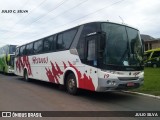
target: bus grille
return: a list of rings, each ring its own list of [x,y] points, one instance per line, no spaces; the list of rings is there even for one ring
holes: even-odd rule
[[[139,78],[137,77],[118,77],[119,80],[123,81],[136,80]]]

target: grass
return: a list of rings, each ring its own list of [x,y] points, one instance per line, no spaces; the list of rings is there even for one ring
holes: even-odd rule
[[[144,93],[151,94],[153,95],[160,96],[160,68],[145,68],[144,73],[144,85],[139,88],[133,91]]]

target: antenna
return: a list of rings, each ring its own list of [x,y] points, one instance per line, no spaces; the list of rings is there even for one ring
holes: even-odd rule
[[[121,17],[121,16],[118,17],[122,20],[122,24],[124,24],[124,21]]]

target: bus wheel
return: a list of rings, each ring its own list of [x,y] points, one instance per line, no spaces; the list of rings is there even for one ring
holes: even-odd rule
[[[24,80],[28,82],[29,80],[27,70],[25,68],[24,73]]]
[[[153,68],[157,68],[157,64],[153,64]]]
[[[75,95],[77,92],[77,87],[76,78],[74,74],[72,73],[68,75],[67,79],[66,86],[68,93],[73,94],[71,95]]]
[[[5,66],[3,69],[3,73],[5,76]]]

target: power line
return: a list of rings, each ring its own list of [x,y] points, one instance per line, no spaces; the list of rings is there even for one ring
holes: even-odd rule
[[[64,1],[54,9],[48,13],[41,17],[40,17],[34,21],[30,24],[29,25],[29,26],[24,29],[23,30],[21,34],[18,35],[18,36],[24,33],[23,32],[24,31],[32,25],[32,24],[41,19],[45,17],[44,16],[48,15],[50,12],[54,12],[52,11],[59,7],[63,4],[65,4],[63,3],[67,1],[68,0]],[[69,9],[64,12],[61,13],[54,17],[54,18],[60,16],[60,15],[65,13],[71,10],[72,9],[73,9],[88,1],[89,0],[86,0],[82,2],[77,4],[77,5]]]
[[[64,24],[57,26],[56,27],[56,28],[64,26],[79,20],[87,17],[100,11],[104,9],[108,8],[112,6],[120,3],[124,1],[125,0],[122,0],[115,2],[108,6],[108,5],[102,8],[95,11],[84,16],[73,20]]]
[[[37,21],[48,15],[50,13],[57,9],[57,8],[61,6],[66,2],[69,0],[65,0],[63,1],[53,9],[51,10],[46,14],[44,14],[44,15],[39,17],[30,24],[29,25],[29,26],[36,22]]]
[[[55,18],[65,13],[66,13],[71,10],[75,8],[88,1],[89,0],[86,0],[82,2],[71,8],[63,12],[52,18],[51,19]],[[47,13],[46,15],[37,20],[35,21],[37,21],[43,18],[49,14]],[[30,24],[31,26],[34,22]]]
[[[86,15],[85,16],[78,18],[64,24],[58,26],[56,26],[56,28],[64,26],[79,20],[87,17],[89,16],[96,13],[102,10],[108,8],[114,5],[113,5],[121,3],[122,1],[124,1],[124,0],[122,0],[112,3],[111,5],[108,5],[100,9],[99,9],[93,12]],[[19,35],[13,37],[17,37],[17,36],[21,35],[20,33]],[[22,33],[23,34],[23,33]],[[37,35],[36,35],[37,36]]]
[[[56,9],[62,5],[69,0],[64,0],[62,1],[53,9],[48,13],[55,11],[54,10]],[[37,8],[43,4],[46,0],[45,0],[41,2],[36,8]],[[34,21],[33,22],[33,23],[39,20],[41,17],[39,17]],[[23,31],[27,28],[29,27],[26,27]],[[46,16],[46,15],[47,14],[43,15]],[[18,23],[17,21],[16,25]],[[29,26],[31,25],[29,24],[28,24]],[[35,9],[34,8],[34,10],[35,10]],[[30,13],[31,13],[31,12],[30,11]],[[42,15],[42,17],[43,17],[43,16]],[[23,18],[22,17],[22,19],[23,19]],[[31,22],[31,24],[32,24],[32,23]],[[9,38],[10,38],[10,37],[9,36]],[[7,37],[7,39],[8,39],[8,38]]]
[[[25,16],[17,22],[16,23],[15,25],[22,21],[23,20],[27,17],[34,11],[46,2],[48,0],[43,0],[39,5],[34,8]]]

